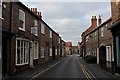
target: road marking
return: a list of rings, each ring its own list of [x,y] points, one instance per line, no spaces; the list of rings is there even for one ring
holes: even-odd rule
[[[41,75],[49,70],[54,67],[62,61],[61,59],[60,61],[59,61],[56,63],[52,65],[48,65],[50,66],[44,69],[40,70],[40,72],[38,72],[32,75],[29,80],[34,80],[34,79],[39,77]]]
[[[79,66],[84,74],[87,78],[89,80],[97,80],[93,74],[82,64],[79,63],[78,56],[76,59]]]

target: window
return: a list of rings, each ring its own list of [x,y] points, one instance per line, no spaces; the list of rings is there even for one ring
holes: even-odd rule
[[[28,64],[29,58],[29,42],[27,40],[17,39],[16,40],[16,65],[21,65]]]
[[[57,48],[55,51],[55,55],[57,55]]]
[[[59,56],[60,54],[60,46],[59,48]]]
[[[52,38],[52,31],[50,29],[50,38]]]
[[[43,23],[41,23],[41,33],[44,34],[45,34],[45,27]]]
[[[59,37],[59,42],[60,44],[60,40],[61,40]]]
[[[25,12],[21,10],[19,10],[19,29],[25,31]]]
[[[44,47],[41,47],[41,58],[44,58]]]
[[[111,46],[106,46],[106,60],[108,61],[112,61],[111,58],[112,58],[111,53]]]
[[[86,42],[88,42],[88,40],[89,36],[86,37]]]
[[[0,0],[0,19],[2,19],[2,0]]]
[[[38,59],[38,49],[39,47],[38,42],[34,42],[34,56],[33,54],[34,58],[34,59]]]
[[[48,56],[52,56],[52,48],[50,48],[50,55]]]
[[[38,24],[37,20],[34,21],[34,25],[35,26],[31,27],[31,33],[32,33],[36,36],[38,36]]]
[[[101,37],[105,36],[104,35],[104,27],[102,27],[101,30]]]

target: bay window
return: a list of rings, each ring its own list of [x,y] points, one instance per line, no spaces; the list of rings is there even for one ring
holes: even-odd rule
[[[28,64],[29,58],[29,41],[20,39],[16,39],[16,65],[21,65]]]

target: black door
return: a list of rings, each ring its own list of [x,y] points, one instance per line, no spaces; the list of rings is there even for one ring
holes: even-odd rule
[[[105,46],[101,46],[99,50],[100,53],[99,54],[100,59],[99,57],[100,67],[106,70],[106,47]]]
[[[7,73],[7,48],[8,50],[7,45],[8,45],[7,42],[7,38],[2,38],[2,74],[4,77]]]
[[[53,45],[53,47],[52,51],[53,49],[52,54],[54,60],[55,58],[55,47]]]

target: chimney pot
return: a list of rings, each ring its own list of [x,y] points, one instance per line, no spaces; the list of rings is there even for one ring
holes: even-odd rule
[[[100,14],[98,17],[98,25],[100,25],[102,21]]]

